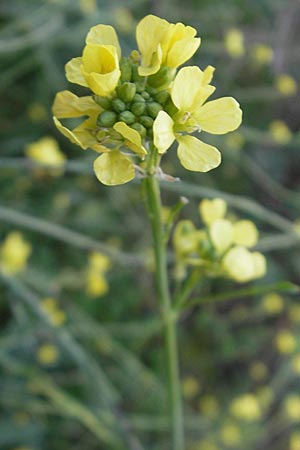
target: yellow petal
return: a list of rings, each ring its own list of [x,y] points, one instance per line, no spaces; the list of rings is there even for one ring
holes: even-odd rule
[[[253,263],[254,265],[254,269],[253,278],[258,278],[263,277],[266,273],[266,269],[267,265],[265,256],[262,254],[258,252],[253,252],[252,255]]]
[[[214,67],[209,65],[210,66],[207,66],[203,73],[203,83],[205,84],[209,84],[212,80],[215,69]]]
[[[112,72],[108,74],[99,74],[97,73],[85,74],[85,77],[90,88],[94,93],[100,96],[107,96],[112,93],[117,85],[118,81],[120,77],[120,71],[121,70],[117,69]]]
[[[207,172],[219,166],[221,162],[221,154],[216,148],[205,143],[192,136],[188,136],[184,136],[178,137],[179,146],[178,149],[178,156],[182,165],[187,169],[192,171]]]
[[[222,262],[224,268],[230,277],[239,282],[245,282],[250,280],[264,275],[266,268],[264,256],[260,254],[256,253],[251,253],[247,248],[240,246],[236,246],[229,250],[225,256]]]
[[[147,154],[147,150],[145,148],[142,144],[141,135],[135,130],[131,128],[126,124],[123,122],[117,122],[113,127],[125,140],[125,145],[133,151],[138,154],[143,154],[143,155]]]
[[[22,270],[26,267],[28,259],[31,253],[32,248],[29,242],[25,241],[22,234],[18,232],[13,231],[8,234],[5,239],[0,248],[0,265],[3,270],[7,273],[14,274]]]
[[[86,44],[113,45],[117,50],[119,60],[121,56],[121,51],[118,38],[116,32],[112,26],[108,25],[97,25],[92,27],[87,35],[86,40]]]
[[[232,225],[230,221],[225,219],[218,219],[211,224],[209,228],[209,232],[212,242],[214,246],[218,252],[222,253],[229,248],[233,241],[233,229]]]
[[[179,110],[184,112],[187,111],[192,112],[192,106],[197,96],[202,85],[203,79],[203,73],[200,68],[195,66],[185,67],[180,70],[176,76],[172,87],[171,92],[172,99],[175,105]]]
[[[237,101],[231,97],[225,97],[208,102],[195,112],[195,119],[202,130],[214,134],[224,134],[238,128],[242,120],[242,112]]]
[[[62,123],[54,116],[53,115],[53,120],[58,130],[73,143],[79,146],[83,149],[85,149],[88,147],[83,145],[73,132],[66,127],[62,125]]]
[[[167,56],[166,63],[167,67],[176,68],[183,64],[187,61],[192,57],[199,47],[201,42],[200,38],[187,38],[179,40],[175,43],[169,51]]]
[[[139,50],[142,56],[142,60],[141,67],[139,67],[139,74],[143,76],[147,76],[157,72],[160,67],[162,59],[162,52],[160,44],[167,30],[169,25],[167,21],[152,15],[146,15],[138,24],[136,30],[136,38]]]
[[[200,204],[199,205],[199,212],[201,217],[205,224],[209,225],[215,221],[216,220],[221,219],[225,216],[227,208],[227,204],[226,203],[223,199],[217,198],[212,200],[206,199],[202,200]]]
[[[82,59],[81,57],[77,57],[72,59],[65,65],[66,77],[69,82],[77,84],[86,87],[88,86],[84,77],[81,71]]]
[[[58,118],[71,118],[80,117],[84,115],[90,115],[93,113],[101,113],[101,108],[93,100],[91,96],[79,97],[71,92],[66,90],[57,93],[53,104],[52,110],[54,115]]]
[[[96,176],[100,182],[106,185],[110,186],[123,184],[128,182],[132,180],[135,176],[135,172],[134,167],[131,160],[118,151],[111,151],[113,152],[103,154],[97,158],[94,162],[94,169]]]
[[[36,162],[50,166],[59,167],[64,165],[66,158],[64,154],[62,153],[56,140],[51,137],[45,137],[26,146],[25,152],[27,157]]]
[[[234,240],[235,244],[240,245],[247,247],[252,247],[257,244],[258,238],[258,231],[254,223],[248,220],[242,220],[233,224],[234,232]]]
[[[175,139],[175,135],[173,131],[174,122],[170,116],[164,111],[160,111],[155,120],[153,125],[154,141],[155,146],[158,150],[161,155],[163,153],[171,146]]]

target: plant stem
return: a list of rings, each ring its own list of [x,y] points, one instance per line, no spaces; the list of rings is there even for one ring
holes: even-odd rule
[[[147,198],[147,207],[152,230],[156,269],[156,279],[158,295],[161,308],[163,323],[164,323],[168,373],[169,402],[170,412],[172,439],[172,450],[184,450],[185,446],[184,441],[184,430],[179,367],[176,326],[176,316],[172,306],[168,279],[166,249],[164,231],[161,214],[162,207],[159,184],[155,176],[150,173],[145,180],[145,187]]]

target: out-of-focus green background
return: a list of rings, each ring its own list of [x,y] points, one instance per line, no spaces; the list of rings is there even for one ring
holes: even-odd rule
[[[261,286],[286,281],[299,285],[300,203],[300,94],[300,50],[300,1],[274,0],[99,1],[93,0],[0,0],[0,149],[0,247],[12,231],[20,232],[33,249],[26,268],[13,276],[2,276],[0,287],[0,450],[94,450],[98,449],[169,450],[163,347],[152,274],[141,261],[150,260],[151,237],[138,183],[109,188],[99,184],[92,171],[93,152],[80,150],[58,133],[51,119],[51,105],[56,92],[70,87],[64,77],[64,64],[81,53],[89,27],[99,23],[111,24],[117,29],[124,55],[136,47],[134,33],[136,23],[146,14],[153,13],[174,22],[180,21],[195,27],[203,41],[192,62],[203,69],[209,64],[216,67],[214,80],[217,96],[230,95],[239,101],[244,112],[243,126],[236,132],[207,140],[222,150],[223,160],[221,167],[207,174],[187,172],[180,168],[174,151],[169,151],[163,162],[164,171],[182,179],[182,183],[164,183],[163,196],[166,205],[173,205],[181,194],[191,200],[180,216],[199,222],[197,207],[201,198],[225,196],[232,214],[255,221],[262,235],[258,247],[268,258],[268,273],[264,279],[252,284],[254,294],[246,297],[238,291],[235,300],[205,303],[182,317],[179,335],[188,450],[300,450],[300,296],[283,283],[284,292],[257,295]],[[62,172],[42,168],[26,157],[25,148],[45,136],[54,138],[68,161]],[[86,286],[92,251],[102,251],[111,257],[111,266],[105,276],[110,289],[102,296],[92,296]],[[228,289],[241,289],[228,282],[220,281],[203,286],[204,293],[222,294]],[[51,307],[56,317],[52,326],[49,317]],[[121,437],[122,447],[115,443],[115,436]]]

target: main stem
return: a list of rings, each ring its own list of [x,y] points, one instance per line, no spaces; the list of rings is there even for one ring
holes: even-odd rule
[[[166,246],[164,236],[164,231],[161,214],[162,208],[159,183],[153,175],[149,174],[145,180],[146,193],[147,197],[148,212],[151,223],[155,255],[157,288],[162,314],[164,324],[167,359],[169,398],[170,413],[172,437],[172,450],[184,450],[185,446],[184,441],[184,429],[180,381],[178,352],[176,326],[176,318],[172,306],[168,278],[167,263]]]

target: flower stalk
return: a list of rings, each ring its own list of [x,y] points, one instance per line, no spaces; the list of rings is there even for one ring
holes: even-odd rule
[[[150,171],[144,181],[148,213],[152,231],[155,259],[156,279],[158,298],[161,309],[161,313],[164,325],[166,350],[168,380],[169,398],[170,425],[172,437],[172,450],[184,450],[185,446],[184,441],[184,428],[180,378],[176,323],[177,323],[175,311],[173,310],[169,286],[167,264],[166,246],[164,228],[162,220],[162,208],[159,181]]]

